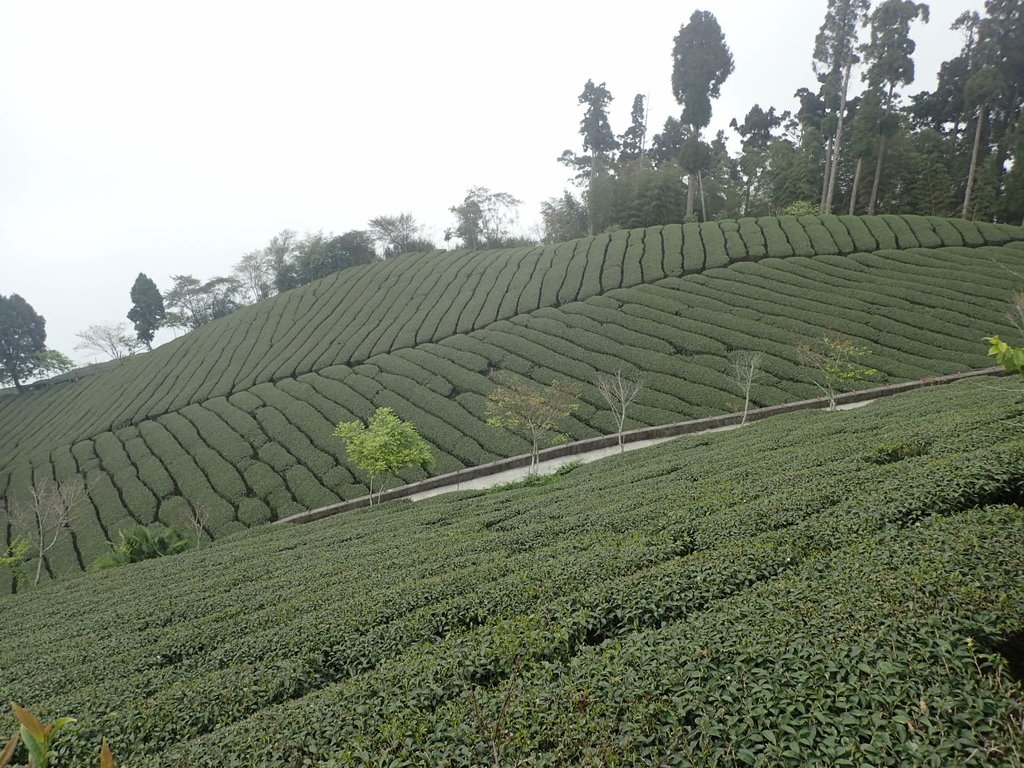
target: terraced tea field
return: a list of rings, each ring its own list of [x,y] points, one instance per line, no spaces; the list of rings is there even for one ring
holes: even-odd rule
[[[1024,398],[1019,381],[992,380],[920,391],[848,412],[790,414],[724,433],[688,437],[577,469],[548,486],[389,504],[302,526],[264,526],[202,550],[46,585],[36,592],[0,598],[0,644],[3,694],[46,715],[74,714],[80,721],[62,734],[60,765],[93,765],[100,733],[110,739],[121,764],[142,768],[253,766],[610,766],[1019,765],[1024,752],[1021,639],[1024,635],[1024,514],[1018,506],[1024,486]]]
[[[763,218],[623,231],[546,247],[404,256],[385,263],[355,268],[247,308],[144,355],[64,378],[26,394],[0,393],[0,495],[9,507],[44,478],[84,478],[88,496],[71,536],[47,557],[47,572],[59,576],[79,569],[104,552],[120,527],[137,523],[181,524],[190,504],[208,511],[207,536],[218,539],[272,519],[366,493],[362,476],[346,465],[341,441],[330,436],[334,423],[364,416],[384,404],[415,424],[436,450],[436,474],[526,451],[525,442],[484,425],[483,411],[492,372],[501,369],[542,382],[571,379],[583,386],[583,404],[567,427],[573,439],[611,432],[614,421],[592,383],[597,373],[623,368],[641,374],[647,385],[630,414],[630,428],[734,411],[741,405],[726,359],[732,349],[762,350],[767,374],[752,391],[755,404],[772,404],[816,395],[798,361],[797,339],[832,330],[872,347],[881,382],[917,378],[987,365],[982,335],[1012,335],[1003,309],[1014,285],[1009,269],[1024,273],[1024,229],[916,216]]]

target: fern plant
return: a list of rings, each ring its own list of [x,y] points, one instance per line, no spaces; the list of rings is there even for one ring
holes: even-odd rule
[[[146,560],[178,554],[187,549],[191,544],[181,532],[172,527],[164,527],[155,530],[144,526],[139,526],[120,531],[117,544],[112,544],[112,551],[96,559],[90,567],[94,570],[105,570]]]

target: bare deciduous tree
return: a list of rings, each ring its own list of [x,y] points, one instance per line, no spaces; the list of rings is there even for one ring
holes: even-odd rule
[[[196,503],[186,508],[186,516],[196,535],[196,546],[200,546],[202,534],[205,530],[206,522],[209,516],[209,511],[205,506],[199,503]]]
[[[126,325],[122,323],[112,325],[91,325],[86,330],[75,334],[80,340],[74,349],[95,352],[106,355],[115,360],[130,356],[141,350],[144,344],[131,334]]]
[[[1011,298],[1009,309],[1007,311],[1007,318],[1017,330],[1021,337],[1024,337],[1024,291],[1019,290],[1014,292]]]
[[[623,375],[622,369],[618,369],[614,375],[599,374],[594,384],[612,410],[616,420],[618,429],[618,444],[620,448],[620,452],[624,452],[623,433],[627,409],[636,400],[644,385],[642,379],[630,379]]]
[[[264,248],[247,253],[233,266],[233,274],[239,282],[244,299],[248,303],[254,303],[269,297],[275,293],[274,278],[274,257],[269,248]]]
[[[26,537],[31,545],[33,553],[38,558],[34,583],[39,584],[45,556],[69,531],[79,503],[84,496],[84,487],[79,480],[58,482],[47,479],[32,486],[28,499],[10,503],[10,522],[13,529]]]
[[[741,425],[746,424],[750,403],[750,392],[753,384],[763,373],[762,369],[764,357],[763,351],[737,350],[730,354],[729,358],[732,365],[733,377],[744,398],[743,412]]]

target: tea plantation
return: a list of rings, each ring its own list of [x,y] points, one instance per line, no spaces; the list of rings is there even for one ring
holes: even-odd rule
[[[146,354],[62,377],[27,393],[0,392],[0,541],[12,541],[5,512],[44,478],[83,478],[88,495],[72,531],[47,557],[46,573],[64,576],[91,563],[124,526],[157,522],[181,525],[189,505],[207,510],[206,537],[217,539],[292,513],[365,494],[364,477],[346,464],[342,443],[331,435],[334,423],[364,417],[383,404],[415,423],[436,452],[436,474],[527,451],[527,443],[485,425],[483,411],[492,372],[501,369],[545,383],[556,378],[581,384],[583,404],[567,427],[574,439],[613,431],[614,419],[592,384],[597,374],[624,368],[647,382],[626,427],[666,423],[735,410],[742,405],[726,359],[732,349],[762,350],[767,374],[751,392],[756,406],[817,395],[798,362],[797,340],[832,330],[871,347],[881,381],[913,379],[987,365],[983,335],[1013,336],[1004,312],[1016,273],[1024,273],[1024,228],[916,216],[778,217],[637,229],[545,247],[408,256],[347,270],[235,313]],[[422,476],[418,469],[402,475],[406,481]]]
[[[805,411],[718,434],[690,436],[576,469],[548,486],[387,504],[303,526],[263,526],[194,552],[46,585],[37,591],[0,598],[0,670],[4,694],[48,716],[73,713],[80,721],[62,734],[60,766],[93,765],[99,736],[106,735],[123,765],[141,768],[179,766],[595,766],[1020,765],[1024,754],[1024,582],[1020,560],[1024,547],[1024,397],[1019,382],[1004,379],[924,390],[848,412]]]

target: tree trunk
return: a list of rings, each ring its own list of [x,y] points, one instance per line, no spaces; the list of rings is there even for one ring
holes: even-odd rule
[[[687,191],[686,212],[686,218],[691,217],[694,213],[696,190],[696,173],[692,171],[688,171]],[[695,146],[695,151],[690,159],[692,160],[696,155],[696,149],[699,148],[700,134],[699,128],[697,128],[692,136]]]
[[[706,203],[702,179],[702,172],[698,170],[698,181],[702,210],[701,221],[707,221],[706,210]]]
[[[875,173],[867,214],[874,215],[876,206],[886,143],[886,137],[884,132],[887,119],[891,112],[892,101],[895,87],[895,83],[890,83],[889,89],[886,98],[885,107],[880,128],[878,149]]]
[[[879,140],[875,172],[867,213],[870,216],[875,214],[884,154],[886,141],[886,137],[882,135]]]
[[[595,153],[592,153],[588,191],[587,209],[588,225],[588,236],[594,236],[594,198],[595,176]]]
[[[825,161],[823,175],[823,180],[819,210],[823,214],[826,201],[832,157],[834,145],[834,136],[830,136],[826,149]]]
[[[859,183],[861,175],[863,162],[863,158],[858,158],[851,193],[849,213],[851,216],[855,214],[856,205]]]
[[[997,176],[997,190],[1001,190],[1003,176],[1006,172],[1005,165],[1013,144],[1014,130],[1019,120],[1019,110],[1015,107],[1005,111],[1002,125],[997,134],[999,136],[996,146],[995,169]],[[1019,104],[1019,86],[1015,85],[1011,96],[1007,103],[1014,105]],[[990,121],[990,131],[992,127],[992,121]]]
[[[975,178],[982,134],[982,129],[985,112],[984,105],[980,105],[978,111],[978,115],[971,161],[965,194],[962,212],[962,218],[966,220],[969,216],[970,205],[973,185]]]
[[[540,435],[536,430],[532,430],[531,433],[532,442],[531,449],[531,458],[530,467],[528,473],[528,477],[536,477],[539,471],[539,443]]]
[[[832,155],[831,169],[828,178],[828,190],[824,208],[822,214],[830,214],[832,209],[842,143],[844,128],[844,121],[849,82],[852,66],[852,61],[848,61],[845,72],[838,115],[838,119]]]

